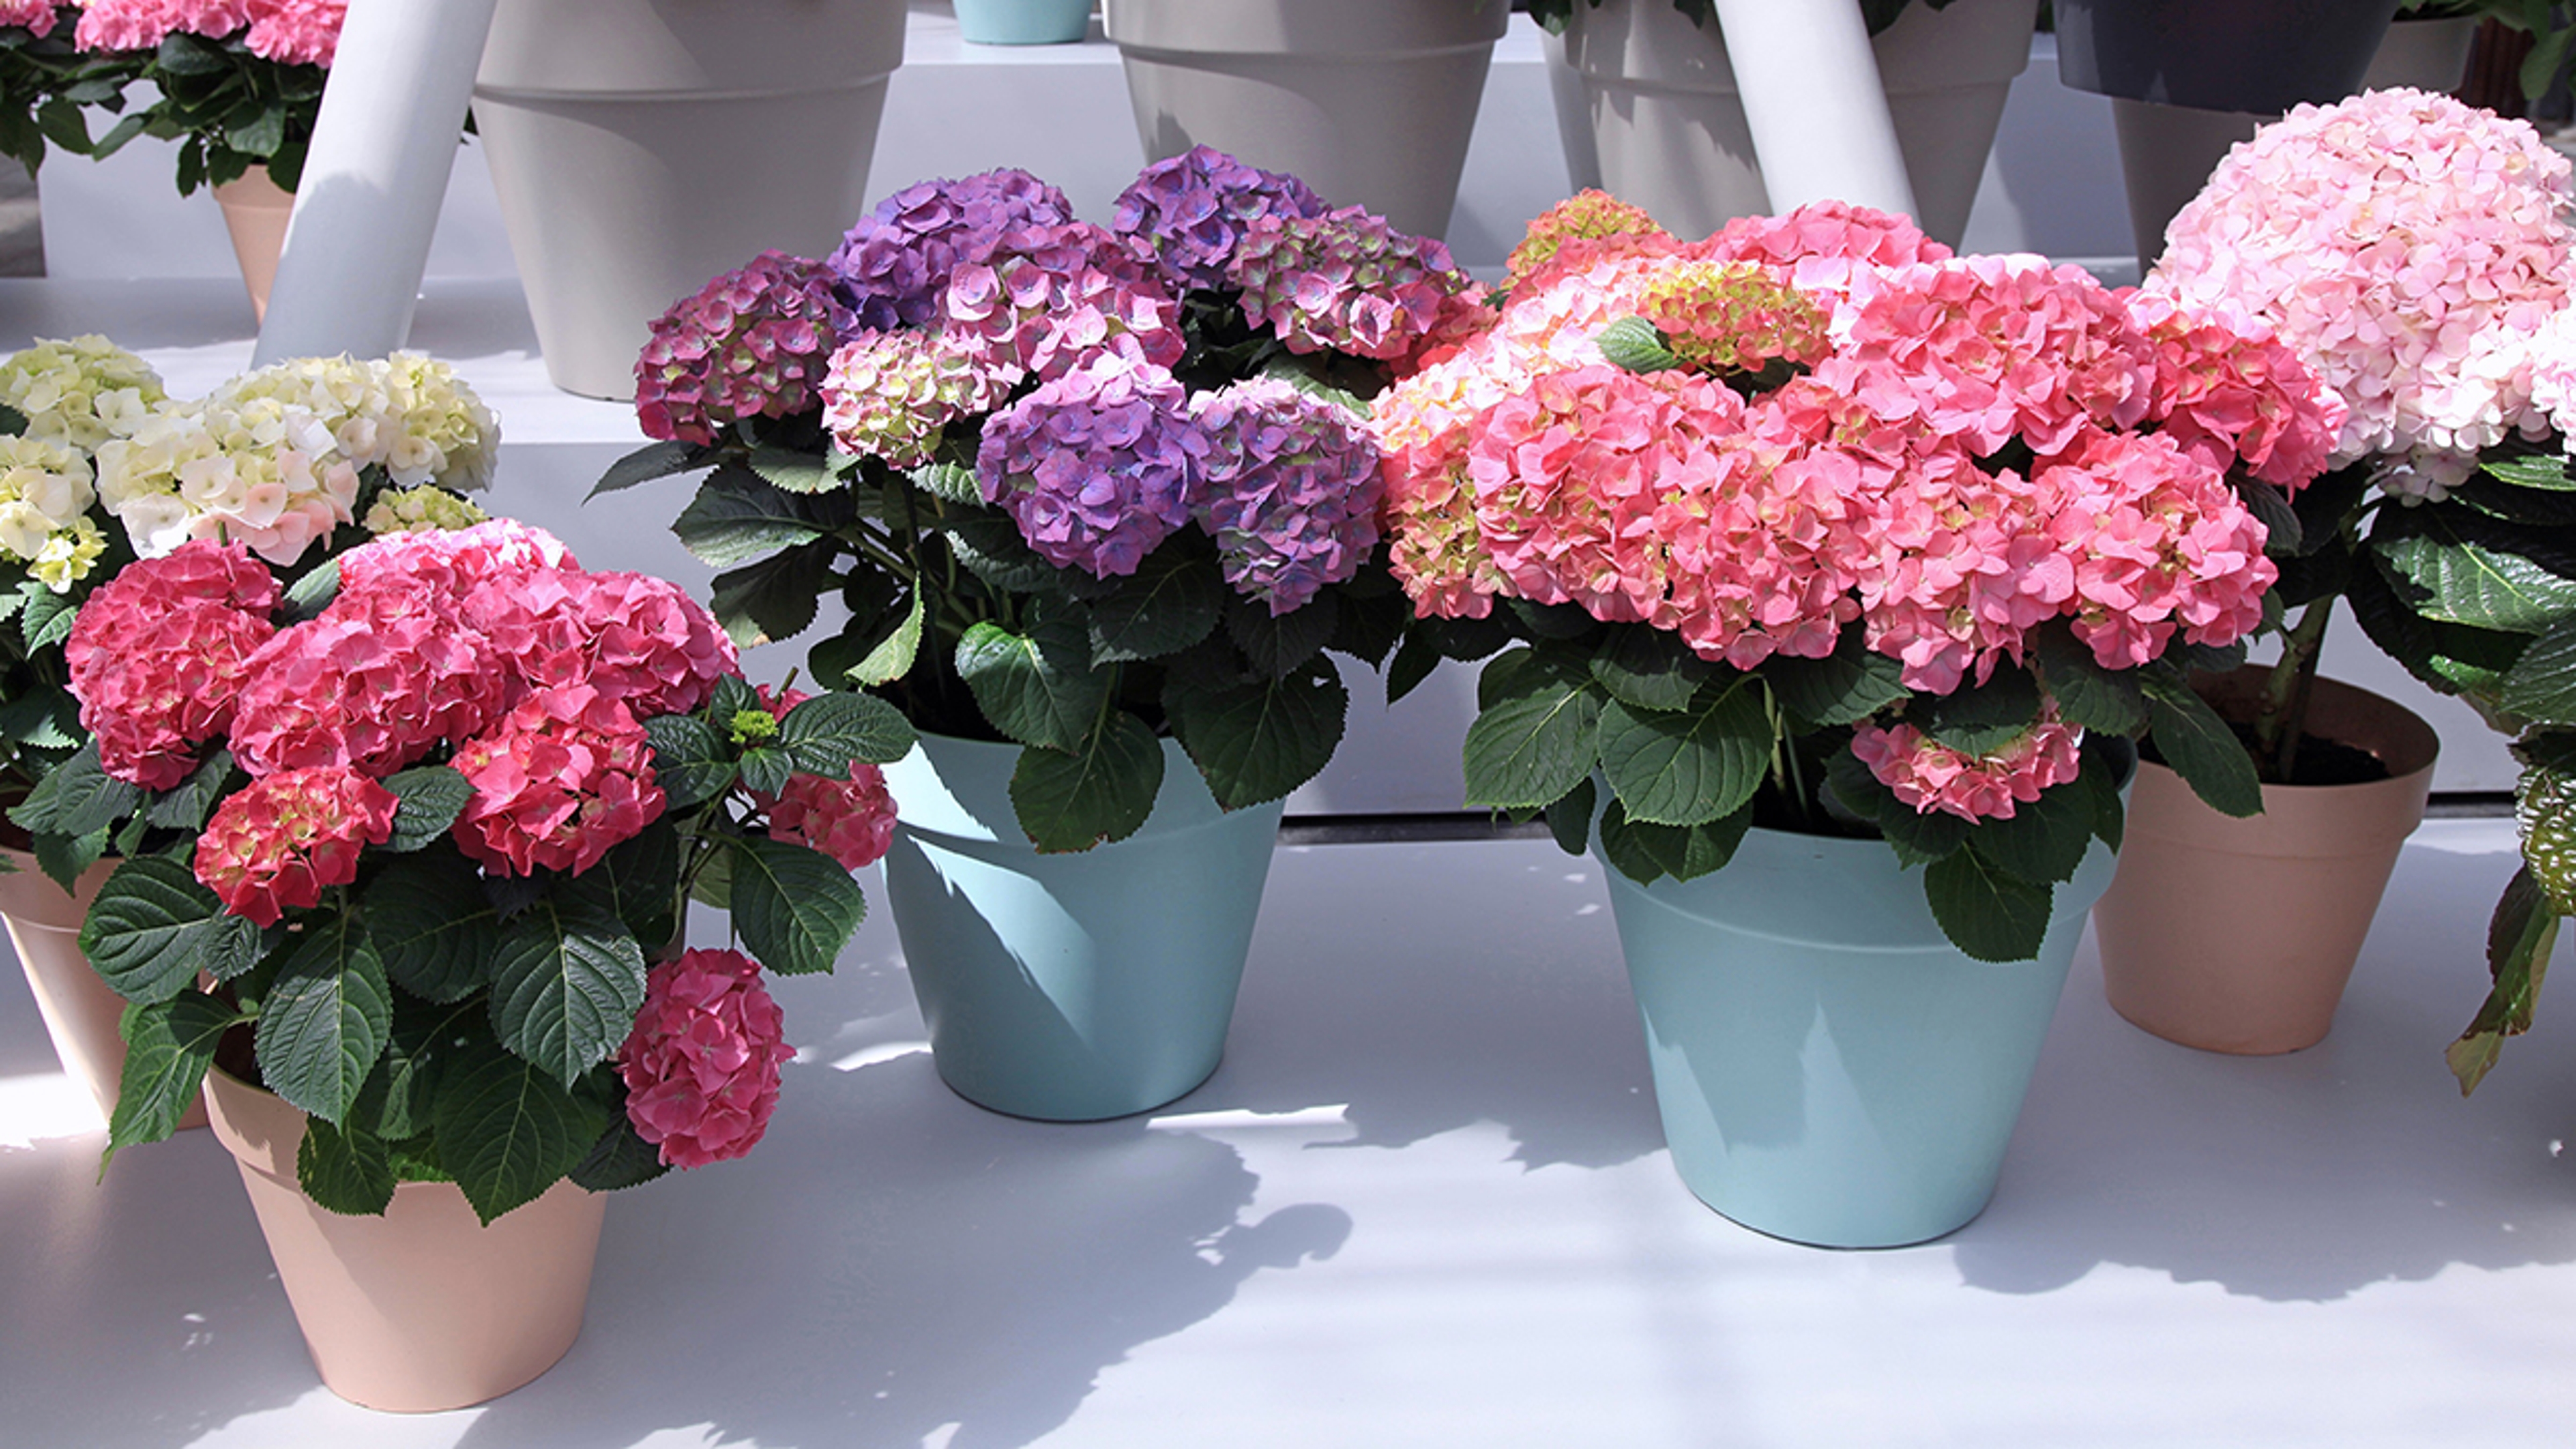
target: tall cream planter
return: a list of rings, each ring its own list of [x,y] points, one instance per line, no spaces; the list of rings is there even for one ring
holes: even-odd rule
[[[1598,8],[1576,3],[1565,36],[1566,61],[1582,81],[1603,188],[1644,208],[1667,228],[1690,239],[1706,236],[1734,218],[1771,211],[1735,78],[1717,28],[1701,28],[1665,0],[1605,0]],[[1914,4],[1872,43],[1925,231],[1955,246],[1962,236],[2013,80],[2027,65],[2038,0],[1959,0],[1939,12]]]
[[[826,256],[860,213],[888,80],[902,61],[906,19],[903,0],[500,0],[475,88],[474,111],[550,377],[564,390],[604,398],[632,398],[635,364],[652,318],[717,275],[772,247],[807,256]]]
[[[1334,205],[1364,205],[1403,231],[1437,237],[1448,227],[1494,44],[1508,28],[1505,0],[1104,0],[1105,33],[1120,47],[1141,142],[1150,160],[1159,160],[1204,143],[1265,169],[1294,173]]]

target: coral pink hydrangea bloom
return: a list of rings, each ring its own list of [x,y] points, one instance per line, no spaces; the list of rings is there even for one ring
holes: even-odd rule
[[[56,21],[56,0],[0,0],[0,27],[13,26],[26,28],[33,37],[41,38],[51,33]]]
[[[2198,305],[2147,292],[2130,292],[2126,299],[2130,314],[2154,348],[2154,399],[2149,413],[2169,436],[2223,469],[2240,462],[2253,476],[2293,492],[2325,470],[2347,410],[2260,318],[2231,302]]]
[[[254,776],[324,765],[347,767],[378,779],[415,762],[440,743],[459,742],[488,728],[515,698],[516,684],[483,636],[456,626],[451,607],[428,589],[397,590],[379,584],[339,598],[318,618],[282,631],[248,661],[232,727],[232,744],[237,760]]]
[[[847,779],[837,781],[799,772],[777,797],[754,791],[753,801],[767,812],[770,837],[783,842],[811,846],[855,872],[883,857],[891,842],[897,811],[880,769],[870,762],[853,761]],[[758,687],[758,698],[778,720],[811,696],[793,688],[775,693],[766,685]]]
[[[389,840],[399,799],[382,785],[346,767],[324,766],[283,772],[256,781],[223,800],[200,837],[194,857],[195,876],[221,899],[229,912],[265,927],[274,924],[285,910],[316,906],[325,889],[355,880],[364,847]]]
[[[250,25],[255,0],[84,0],[81,16],[75,30],[75,44],[82,50],[130,51],[156,49],[169,34],[180,33],[220,40]]]
[[[243,41],[248,49],[263,58],[287,64],[329,67],[335,57],[337,40],[345,15],[347,0],[250,0],[251,26]]]
[[[542,869],[578,873],[591,867],[611,848],[636,835],[661,815],[667,798],[655,782],[649,738],[625,704],[581,683],[532,692],[491,732],[461,745],[452,761],[475,791],[452,829],[459,846],[469,856],[502,874],[526,876]]]
[[[341,556],[339,563],[339,601],[378,590],[428,589],[456,608],[479,586],[497,578],[515,578],[537,569],[578,571],[580,566],[563,542],[543,530],[509,519],[494,519],[460,530],[432,529],[386,534]]]
[[[1933,741],[1912,725],[1900,724],[1885,728],[1865,724],[1855,732],[1852,751],[1905,803],[1920,813],[1945,812],[1970,821],[2013,818],[2018,804],[2037,800],[2044,789],[2075,778],[2080,768],[2080,731],[2057,720],[2050,709],[2039,724],[2003,748],[1984,756],[1968,756]]]
[[[639,574],[541,570],[489,582],[469,596],[462,614],[466,625],[482,632],[532,687],[586,684],[607,698],[624,701],[638,717],[692,711],[710,697],[717,679],[738,672],[738,657],[730,640],[706,609],[669,581]]]
[[[663,1163],[683,1170],[745,1155],[761,1138],[778,1101],[781,1066],[795,1055],[783,1038],[783,1015],[761,983],[758,964],[735,950],[690,950],[674,961],[651,967],[643,1006],[617,1060],[627,1092],[626,1112],[641,1138],[659,1148]]]
[[[102,767],[111,775],[157,791],[175,785],[197,766],[196,748],[228,727],[249,659],[276,632],[268,617],[281,595],[274,577],[239,546],[192,540],[163,558],[139,560],[97,589],[80,611],[65,646],[72,692],[81,702],[81,721],[100,741]]]

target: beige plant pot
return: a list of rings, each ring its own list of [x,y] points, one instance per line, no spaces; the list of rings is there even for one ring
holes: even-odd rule
[[[1577,3],[1566,30],[1565,57],[1584,85],[1602,185],[1613,194],[1643,207],[1663,226],[1684,238],[1703,238],[1734,218],[1771,211],[1736,82],[1719,31],[1697,26],[1667,0],[1606,0],[1599,8]],[[1925,231],[1954,247],[1961,240],[2012,83],[2028,64],[2037,0],[1958,0],[1942,11],[1915,4],[1872,43]]]
[[[558,387],[590,397],[632,399],[635,366],[654,316],[770,247],[809,257],[828,256],[861,212],[889,77],[903,59],[907,9],[901,0],[499,0],[475,87],[474,112],[549,375]]]
[[[1335,206],[1362,204],[1404,232],[1438,238],[1448,227],[1494,44],[1508,28],[1509,8],[1499,0],[1104,0],[1104,31],[1121,51],[1139,135],[1149,159],[1160,160],[1205,143],[1258,167],[1295,174]]]
[[[604,1215],[605,1198],[563,1181],[535,1201],[483,1226],[454,1184],[404,1183],[382,1217],[344,1216],[320,1208],[300,1191],[294,1168],[306,1118],[289,1104],[218,1069],[208,1074],[205,1093],[215,1134],[234,1155],[316,1369],[333,1393],[367,1408],[424,1413],[482,1403],[531,1382],[563,1357],[579,1333]]]
[[[97,976],[78,946],[78,933],[89,906],[118,862],[103,860],[82,875],[76,892],[68,893],[39,870],[31,853],[0,846],[0,854],[16,869],[0,876],[0,914],[65,1072],[81,1083],[97,1103],[103,1118],[113,1115],[127,1049],[118,1028],[126,1001]],[[180,1123],[182,1129],[206,1125],[202,1105],[191,1107]]]
[[[2318,680],[2308,716],[2310,733],[2369,751],[2388,767],[2390,779],[2345,786],[2264,786],[2265,813],[2245,820],[2222,815],[2201,802],[2171,769],[2142,765],[2129,810],[2118,876],[2093,911],[2108,998],[2123,1017],[2158,1036],[2203,1050],[2250,1055],[2298,1051],[2325,1037],[2403,843],[2423,817],[2439,740],[2427,722],[2390,700],[2331,680]],[[2249,715],[2267,670],[2250,665],[2201,690],[2223,714]]]
[[[265,167],[255,167],[236,180],[212,188],[223,215],[242,277],[257,319],[264,322],[269,296],[275,279],[295,196],[276,185]]]

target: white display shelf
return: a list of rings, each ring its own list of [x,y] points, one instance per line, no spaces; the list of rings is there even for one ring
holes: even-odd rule
[[[1888,1253],[1806,1250],[1737,1227],[1695,1202],[1669,1167],[1598,867],[1535,841],[1287,847],[1277,856],[1225,1065],[1198,1092],[1147,1118],[1084,1126],[1037,1125],[979,1111],[939,1084],[882,911],[832,976],[778,985],[798,1054],[768,1139],[753,1156],[620,1194],[611,1205],[584,1335],[553,1373],[486,1408],[408,1419],[361,1412],[318,1388],[227,1154],[203,1132],[121,1156],[101,1181],[93,1113],[54,1066],[22,981],[0,974],[0,1441],[97,1449],[697,1448],[1453,1446],[2260,1446],[2283,1449],[2563,1446],[2576,1416],[2576,1120],[2576,1021],[2549,1007],[2473,1100],[2461,1101],[2440,1055],[2482,994],[2481,927],[2515,856],[2503,822],[2435,821],[2408,848],[2332,1036],[2313,1050],[2273,1060],[2208,1056],[2144,1036],[2108,1010],[2090,945],[2079,954],[1991,1208],[1947,1241]]]

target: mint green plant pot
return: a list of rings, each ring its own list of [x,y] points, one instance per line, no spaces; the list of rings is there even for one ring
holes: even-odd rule
[[[1662,1118],[1676,1169],[1693,1192],[1724,1216],[1770,1235],[1822,1247],[1891,1247],[1939,1238],[1971,1221],[1989,1200],[2090,906],[2113,878],[2114,856],[2097,841],[2073,881],[2055,890],[2051,924],[2037,960],[2003,965],[1976,962],[1950,945],[1931,916],[1918,871],[1903,871],[1886,844],[1753,829],[1728,867],[1698,880],[1638,885],[1605,864],[1616,920],[1645,1031]]]
[[[1085,39],[1093,6],[1092,0],[953,0],[962,38],[968,43],[988,45],[1035,45],[1076,43]]]
[[[1008,1115],[1052,1121],[1090,1121],[1146,1112],[1187,1094],[1213,1073],[1221,1057],[1281,818],[1282,802],[1223,813],[1178,744],[1165,740],[1165,778],[1153,812],[1136,836],[1082,853],[1042,855],[1028,842],[1011,809],[1007,787],[1020,747],[924,734],[913,753],[884,771],[900,817],[885,863],[887,892],[940,1077],[968,1101]]]

